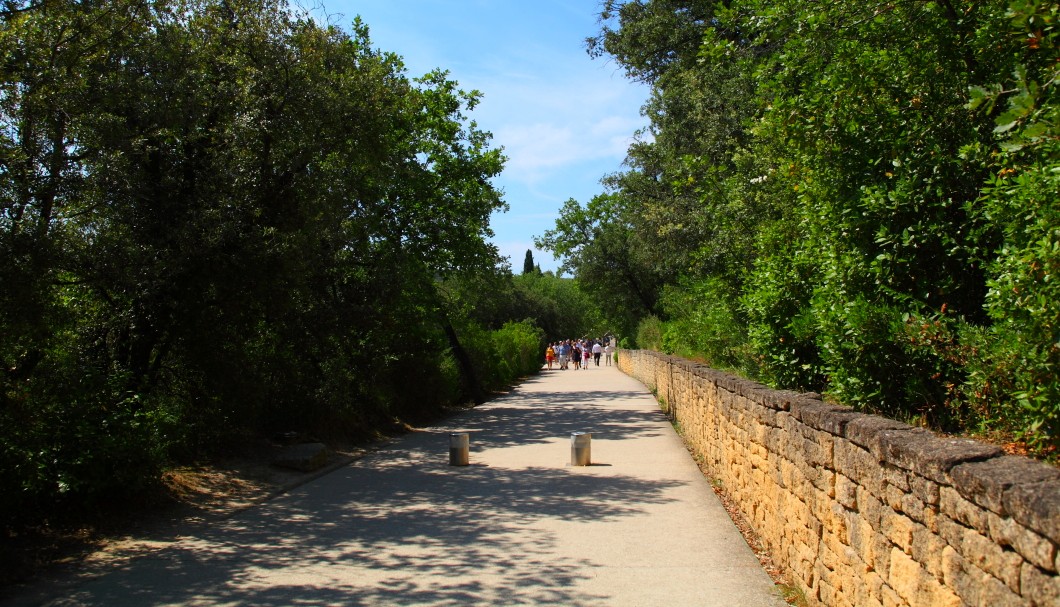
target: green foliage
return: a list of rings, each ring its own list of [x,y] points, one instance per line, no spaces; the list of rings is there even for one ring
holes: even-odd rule
[[[520,322],[508,322],[499,330],[493,332],[491,336],[493,343],[493,351],[502,367],[502,383],[511,383],[520,378],[532,374],[540,369],[545,344],[544,331],[529,321],[525,320]]]
[[[505,159],[466,115],[479,102],[480,93],[463,91],[441,70],[410,80],[398,56],[373,49],[365,25],[356,20],[351,33],[319,24],[284,2],[192,0],[8,3],[0,31],[0,119],[7,126],[0,135],[0,369],[0,514],[45,517],[129,500],[150,490],[166,462],[218,450],[221,437],[279,429],[348,434],[367,431],[394,416],[424,415],[462,397],[453,346],[447,338],[441,282],[495,272],[496,248],[488,243],[490,214],[505,206],[490,183]],[[523,372],[522,359],[514,358],[509,372]]]
[[[664,350],[664,324],[658,317],[652,316],[647,316],[638,324],[635,341],[636,346],[641,349],[660,350]]]
[[[474,320],[487,329],[495,330],[512,320],[529,320],[542,329],[550,341],[588,335],[603,335],[611,329],[602,314],[600,302],[581,289],[579,280],[559,277],[550,272],[513,275],[502,267],[491,272],[479,272],[472,275],[455,276],[445,281],[441,289],[447,293],[447,309],[458,311],[460,315]]]
[[[579,280],[554,276],[550,273],[534,274],[515,277],[515,295],[526,307],[518,314],[513,313],[510,317],[532,319],[535,325],[541,328],[549,341],[592,335],[603,335],[611,330],[611,323],[605,319],[602,308],[607,304],[606,300],[600,300],[582,289]]]
[[[511,385],[521,378],[536,372],[541,368],[545,344],[543,331],[531,322],[526,320],[518,322],[509,322],[497,330],[488,330],[474,322],[467,322],[458,328],[460,341],[469,354],[474,364],[476,375],[486,391],[496,390]]]
[[[680,288],[666,291],[663,298],[665,311],[671,320],[665,323],[665,328],[662,338],[662,349],[682,357],[702,359],[713,367],[721,369],[735,369],[746,363],[746,345],[745,324],[733,304],[736,300],[731,286],[718,279],[705,279],[695,284],[685,284]]]
[[[609,330],[623,335],[634,332],[638,317],[658,311],[659,290],[667,271],[653,263],[636,243],[638,235],[628,221],[634,211],[628,198],[604,194],[595,197],[583,207],[574,199],[568,200],[562,208],[554,230],[550,230],[535,241],[539,247],[550,251],[564,260],[562,269],[573,271],[577,278],[579,289],[591,297],[602,313]]]
[[[525,255],[522,274],[530,274],[535,272],[535,266],[533,257],[532,250],[528,249]]]
[[[991,339],[984,344],[992,370],[978,369],[974,376],[973,391],[1000,397],[1010,410],[1010,424],[1030,440],[1046,443],[1060,437],[1060,301],[1060,207],[1060,164],[1057,145],[1052,143],[1051,161],[1021,166],[1018,172],[996,180],[983,199],[983,211],[1005,228],[1005,243],[991,264],[987,308],[994,322],[991,328]],[[998,386],[1009,387],[999,395]]]
[[[626,327],[639,324],[638,345],[700,357],[779,386],[821,391],[853,406],[940,428],[1012,432],[1044,449],[1060,440],[1060,359],[1060,293],[1054,293],[1060,237],[1057,226],[1058,121],[1057,5],[1037,0],[968,5],[925,3],[869,5],[840,0],[822,3],[748,0],[721,4],[696,0],[636,0],[603,3],[601,33],[589,40],[590,54],[613,56],[631,77],[653,87],[644,109],[652,124],[628,152],[628,171],[604,178],[607,193],[582,206],[570,201],[542,242],[562,258],[588,292],[625,289]],[[606,243],[608,256],[649,272],[596,265],[592,254]],[[627,277],[654,276],[653,281],[629,282]]]
[[[818,265],[813,256],[793,253],[798,249],[796,231],[790,223],[782,222],[762,231],[759,255],[754,268],[747,278],[746,286],[740,297],[740,304],[747,318],[748,341],[751,352],[749,364],[754,365],[757,372],[749,373],[775,385],[808,390],[823,390],[824,378],[817,341],[818,320],[811,306],[815,285],[818,280]]]

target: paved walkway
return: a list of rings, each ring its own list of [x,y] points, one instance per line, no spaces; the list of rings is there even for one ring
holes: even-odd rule
[[[84,584],[53,605],[267,605],[422,605],[777,606],[785,605],[645,387],[611,367],[545,372],[506,396],[454,418],[443,426],[413,433],[360,460],[121,569]],[[460,430],[471,433],[470,467],[448,466],[449,432]],[[579,431],[592,432],[592,466],[570,467],[570,434]]]

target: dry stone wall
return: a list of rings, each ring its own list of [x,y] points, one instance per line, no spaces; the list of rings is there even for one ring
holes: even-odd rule
[[[619,351],[619,368],[655,391],[697,456],[738,503],[776,562],[803,591],[810,604],[838,607],[914,607],[1007,606],[1060,607],[1060,470],[1027,458],[1005,455],[999,448],[967,439],[943,438],[919,428],[823,402],[817,395],[773,390],[690,361],[646,351]]]

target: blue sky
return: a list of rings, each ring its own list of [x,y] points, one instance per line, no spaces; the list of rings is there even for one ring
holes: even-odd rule
[[[635,131],[646,123],[638,112],[648,95],[646,88],[626,80],[617,64],[608,58],[590,59],[585,50],[584,39],[598,32],[598,0],[319,0],[330,22],[347,28],[357,14],[369,27],[374,46],[403,56],[410,77],[417,77],[435,68],[447,69],[464,90],[478,89],[485,97],[470,116],[482,130],[492,132],[494,147],[502,147],[509,160],[503,173],[495,180],[511,210],[493,216],[494,241],[502,255],[509,256],[514,272],[521,272],[526,249],[533,248],[532,239],[552,227],[562,203],[572,197],[583,203],[603,190],[598,181],[606,174],[621,170],[626,149]],[[549,253],[534,250],[534,259],[546,271],[558,265]]]

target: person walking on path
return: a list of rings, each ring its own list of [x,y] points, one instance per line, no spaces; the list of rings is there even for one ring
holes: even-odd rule
[[[552,370],[555,357],[555,351],[553,346],[550,342],[547,347],[545,352],[545,356],[548,370]]]
[[[598,340],[593,343],[592,350],[593,357],[596,367],[600,366],[600,359],[602,355],[603,348]]]
[[[613,358],[614,346],[612,345],[613,341],[608,341],[604,349],[604,353],[606,357],[606,366],[611,366],[612,360]]]

